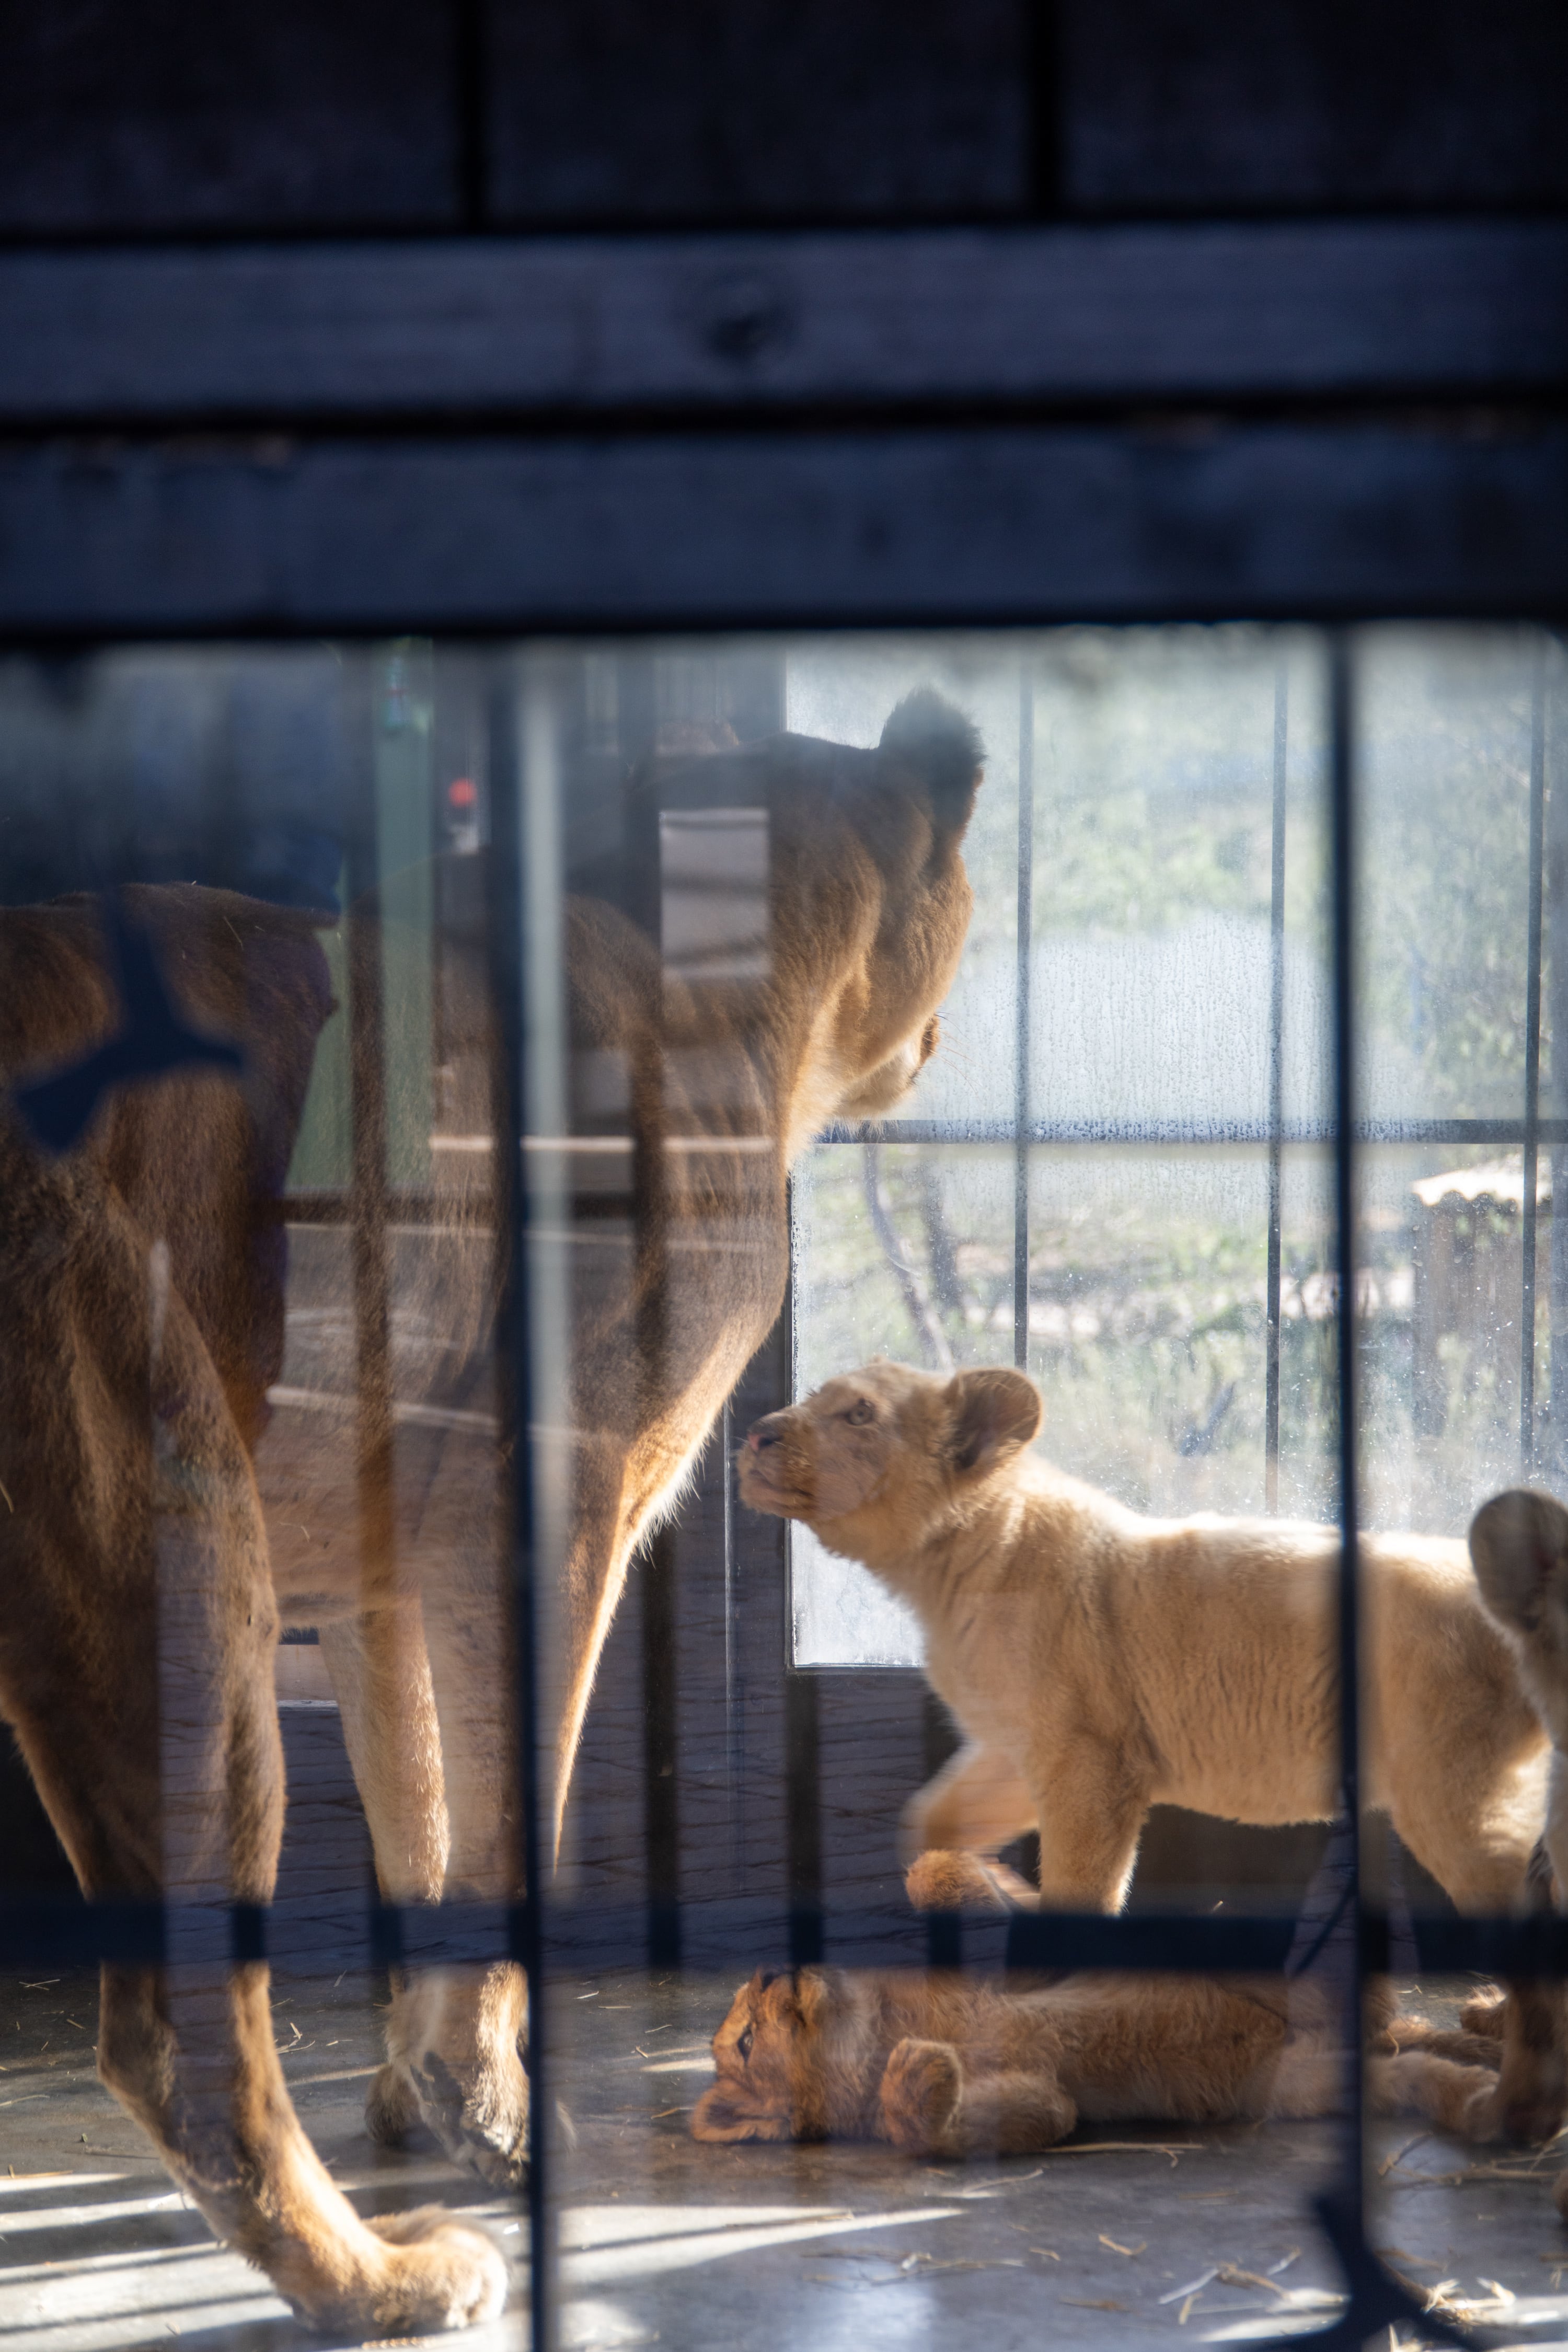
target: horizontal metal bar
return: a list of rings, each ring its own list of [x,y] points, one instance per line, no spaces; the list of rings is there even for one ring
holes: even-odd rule
[[[1269,1126],[1260,1121],[1088,1120],[1056,1122],[1044,1119],[1029,1123],[1023,1133],[1027,1143],[1039,1146],[1104,1145],[1262,1148],[1273,1139]],[[928,1143],[1013,1146],[1018,1139],[1014,1122],[895,1119],[874,1122],[829,1124],[814,1138],[816,1145],[904,1144]],[[1357,1122],[1353,1131],[1358,1145],[1414,1146],[1521,1146],[1526,1136],[1523,1119],[1448,1119],[1379,1118]],[[1279,1140],[1287,1147],[1332,1147],[1337,1136],[1334,1121],[1286,1121],[1279,1130]],[[1542,1119],[1534,1130],[1542,1142],[1568,1142],[1568,1120]]]
[[[0,257],[0,418],[185,422],[710,410],[1218,400],[1533,393],[1568,381],[1568,228],[1557,221],[1459,220],[620,236],[5,254]]]
[[[13,444],[0,455],[0,630],[16,638],[158,634],[745,627],[871,623],[943,625],[1098,619],[1527,614],[1568,608],[1568,427],[1560,423],[1450,433],[1364,422],[1194,429],[1019,425],[524,440],[473,435],[444,440]]]
[[[917,1915],[902,1905],[801,1907],[764,1897],[689,1902],[679,1905],[684,1967],[694,1974],[785,1964],[792,1949],[818,1948],[833,1965],[1060,1969],[1270,1972],[1285,1967],[1299,1928],[1293,1913]],[[265,1958],[280,1969],[310,1974],[394,1965],[416,1968],[490,1960],[521,1949],[523,1910],[497,1905],[385,1906],[300,1899],[270,1906],[138,1903],[71,1904],[41,1898],[8,1898],[0,1913],[0,1967],[195,1964],[209,1966]],[[1544,1915],[1523,1918],[1417,1918],[1413,1928],[1421,1968],[1433,1973],[1568,1974],[1568,1918]],[[548,1906],[543,1925],[546,1966],[558,1971],[618,1966],[647,1944],[646,1907],[575,1903]],[[1386,1968],[1390,1950],[1387,1921],[1367,1911],[1360,1927],[1366,1966]]]

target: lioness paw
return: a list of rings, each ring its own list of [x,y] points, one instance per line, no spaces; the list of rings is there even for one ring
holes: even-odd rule
[[[887,2062],[880,2090],[881,2116],[886,2136],[896,2146],[910,2153],[944,2152],[954,2147],[963,2087],[963,2072],[958,2053],[952,2044],[907,2037],[895,2046]]]
[[[429,2330],[459,2328],[499,2316],[505,2305],[509,2285],[508,2262],[484,2230],[449,2216],[442,2208],[429,2207],[372,2219],[366,2226],[387,2245],[387,2268],[374,2294],[371,2311],[353,2314],[356,2322],[368,2318],[379,2328],[396,2326]]]

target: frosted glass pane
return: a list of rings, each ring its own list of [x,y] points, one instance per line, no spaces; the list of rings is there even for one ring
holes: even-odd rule
[[[1373,629],[1358,634],[1356,715],[1359,842],[1358,1013],[1364,1040],[1362,1098],[1371,1118],[1523,1116],[1531,778],[1535,694],[1562,696],[1568,675],[1563,651],[1531,630],[1421,627]]]
[[[1287,1121],[1321,1118],[1327,1100],[1332,991],[1324,926],[1323,677],[1320,645],[1300,634],[1239,627],[1061,631],[1041,640],[1037,670],[1029,1117],[1036,1129],[1260,1129],[1268,1115],[1271,864],[1276,751],[1283,752],[1285,799],[1283,1112]]]
[[[796,1664],[819,1666],[846,1665],[918,1666],[924,1663],[923,1638],[917,1619],[863,1567],[829,1553],[805,1526],[793,1522],[788,1529],[793,1654]]]

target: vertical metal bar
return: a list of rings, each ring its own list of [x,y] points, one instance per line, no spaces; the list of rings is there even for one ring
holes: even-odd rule
[[[1356,1212],[1354,1136],[1357,1104],[1354,1001],[1356,895],[1354,782],[1354,705],[1352,646],[1340,629],[1330,640],[1330,717],[1335,1147],[1335,1213],[1339,1290],[1337,1317],[1340,1503],[1342,1557],[1338,1606],[1341,1782],[1351,1881],[1349,1893],[1358,1925],[1351,1964],[1351,2009],[1346,2041],[1352,2097],[1348,2137],[1336,2196],[1346,2231],[1359,2243],[1363,2227],[1361,1879],[1359,1778],[1359,1609],[1357,1355],[1355,1257]]]
[[[1275,672],[1271,837],[1270,984],[1268,1020],[1268,1241],[1266,1316],[1265,1471],[1267,1512],[1278,1511],[1280,1401],[1280,1343],[1284,944],[1284,908],[1289,665],[1281,655]]]
[[[732,1882],[740,1892],[744,1864],[744,1751],[742,1736],[739,1617],[740,1601],[734,1505],[732,1400],[726,1398],[721,1418],[722,1505],[725,1736],[726,1773]]]
[[[527,1041],[533,1014],[526,934],[534,884],[523,817],[518,672],[514,662],[502,656],[492,670],[488,700],[493,840],[489,936],[497,1025],[501,1046],[497,1108],[497,1208],[509,1239],[498,1330],[505,1426],[513,1433],[511,1515],[518,1768],[524,1899],[511,1913],[510,1950],[527,1971],[529,1988],[530,2161],[526,2188],[531,2266],[531,2342],[533,2352],[551,2352],[555,2339],[555,2279],[550,2200],[551,2084],[543,1984],[543,1852],[541,1814],[538,1538],[541,1515],[535,1439],[531,1201],[521,1146],[528,1122],[529,1078]]]
[[[819,1678],[808,1669],[796,1669],[794,1663],[793,1532],[787,1522],[780,1528],[784,1546],[784,1655],[787,1662],[784,1694],[784,1810],[786,1895],[791,1959],[795,1968],[822,1960],[823,1861],[821,1808]],[[798,1394],[797,1265],[792,1180],[786,1178],[786,1212],[789,1237],[789,1279],[785,1303],[787,1377],[784,1385],[786,1402]]]
[[[350,1259],[355,1335],[356,1470],[360,1620],[368,1688],[392,1688],[399,1632],[394,1613],[380,1604],[390,1598],[395,1574],[394,1469],[389,1294],[384,982],[378,892],[381,857],[376,761],[378,656],[367,649],[351,662],[346,698],[350,749],[344,851],[351,1112]],[[373,1928],[373,1947],[389,1966],[399,1960],[401,1937],[395,1925]],[[373,1874],[366,1885],[366,1900],[374,1905],[378,1891]]]
[[[1536,1274],[1542,908],[1544,845],[1545,639],[1538,636],[1533,667],[1530,788],[1529,885],[1521,1235],[1521,1381],[1520,1392],[1521,1476],[1527,1481],[1533,1474],[1536,1454],[1535,1412]]]
[[[640,1570],[644,1743],[644,1822],[647,1909],[647,1956],[650,1968],[679,1967],[681,1958],[677,1670],[676,1538],[674,1527],[666,1522],[645,1542]]]
[[[1552,1037],[1550,1104],[1554,1118],[1568,1117],[1568,778],[1563,774],[1562,726],[1551,723],[1562,709],[1563,639],[1554,632],[1545,634],[1542,650],[1544,677],[1543,712],[1543,772],[1549,785],[1545,818],[1543,960],[1546,970]],[[1568,1467],[1568,1147],[1557,1142],[1551,1150],[1552,1202],[1549,1301],[1551,1397],[1548,1410],[1549,1455],[1542,1468],[1551,1478],[1560,1477]]]
[[[1028,1150],[1031,981],[1035,723],[1035,672],[1032,650],[1024,656],[1020,676],[1017,774],[1017,887],[1016,954],[1015,1220],[1015,1364],[1023,1370],[1027,1369],[1029,1328],[1029,1258]]]

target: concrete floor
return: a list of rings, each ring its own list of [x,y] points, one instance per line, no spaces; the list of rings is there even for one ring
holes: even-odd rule
[[[1237,2341],[1321,2325],[1335,2308],[1335,2270],[1307,2214],[1332,2158],[1332,2125],[1116,2132],[1121,2148],[1094,2154],[1103,2131],[1051,2156],[969,2168],[912,2162],[876,2147],[702,2148],[689,2139],[686,2119],[707,2075],[706,2039],[728,2005],[728,1983],[652,1979],[641,1971],[559,1984],[553,2000],[556,2069],[578,2136],[559,2156],[564,2352],[656,2343],[685,2352],[903,2352],[983,2340],[990,2352],[1050,2341],[1089,2347]],[[278,2352],[311,2343],[255,2272],[215,2245],[92,2074],[95,1980],[72,1977],[0,1985],[0,2341],[8,2352],[116,2352],[180,2342],[221,2352]],[[1568,2344],[1568,2244],[1547,2193],[1557,2161],[1467,2151],[1405,2125],[1374,2134],[1378,2242],[1405,2274],[1429,2290],[1444,2280],[1490,2344]],[[278,1988],[278,2037],[299,2110],[333,2174],[364,2213],[437,2200],[484,2221],[521,2256],[525,2241],[515,2209],[455,2173],[431,2147],[392,2155],[370,2145],[360,2107],[376,2053],[374,2009],[364,1979]],[[484,2349],[521,2342],[527,2272],[520,2258],[514,2303],[503,2321],[464,2340]]]

